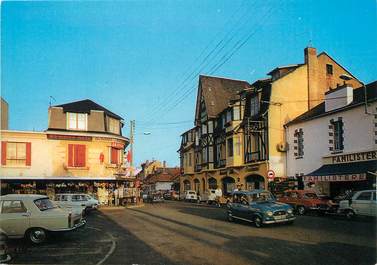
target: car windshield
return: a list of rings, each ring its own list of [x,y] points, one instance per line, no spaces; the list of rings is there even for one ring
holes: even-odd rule
[[[38,210],[44,211],[50,209],[51,209],[58,207],[52,203],[48,198],[40,198],[42,199],[38,199],[34,201],[35,205],[40,209]]]
[[[274,198],[270,192],[263,192],[259,193],[253,194],[249,197],[251,197],[251,202],[264,202],[273,201],[274,199]]]
[[[314,193],[307,193],[306,192],[305,197],[312,199],[316,199],[319,197]]]

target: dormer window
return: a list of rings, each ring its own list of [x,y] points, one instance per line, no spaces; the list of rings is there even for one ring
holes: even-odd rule
[[[119,121],[113,118],[110,118],[109,116],[108,123],[108,131],[115,134],[120,134],[120,126]]]
[[[254,96],[250,98],[250,117],[252,117],[258,114],[259,112],[259,100],[258,96]]]
[[[67,115],[67,129],[70,130],[87,130],[87,114],[85,113],[72,113],[68,112]]]

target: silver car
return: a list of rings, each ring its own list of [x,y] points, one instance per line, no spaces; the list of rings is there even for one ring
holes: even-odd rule
[[[74,230],[82,226],[86,223],[81,214],[76,214],[64,209],[58,207],[44,195],[32,195],[10,194],[4,196],[0,196],[0,229],[3,230],[8,238],[21,238],[25,237],[33,243],[40,244],[46,240],[50,232],[65,232]]]

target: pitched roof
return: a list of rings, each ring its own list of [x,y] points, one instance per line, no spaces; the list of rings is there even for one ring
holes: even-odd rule
[[[326,112],[325,109],[325,102],[321,103],[312,109],[302,114],[286,124],[287,126],[290,125],[302,122],[331,114],[356,107],[361,105],[365,103],[364,88],[363,86],[353,90],[353,101],[349,104],[341,108]],[[377,100],[377,81],[372,82],[366,85],[367,91],[367,96],[368,102],[371,102]]]
[[[180,169],[177,167],[173,168],[159,168],[153,173],[148,175],[145,180],[145,183],[149,183],[164,182],[173,182],[176,178],[176,177],[180,175]]]
[[[84,99],[86,100],[82,100],[64,104],[53,106],[54,107],[62,107],[64,112],[86,113],[88,113],[89,114],[91,110],[95,110],[104,111],[105,114],[109,116],[119,120],[123,120],[123,118],[100,105],[89,99]]]
[[[219,77],[208,76],[200,75],[199,80],[202,95],[203,95],[205,102],[208,117],[213,118],[217,116],[221,112],[228,107],[229,101],[237,98],[239,92],[250,87],[250,84],[246,81],[230,79]],[[197,107],[197,111],[200,103],[200,99],[198,96]]]

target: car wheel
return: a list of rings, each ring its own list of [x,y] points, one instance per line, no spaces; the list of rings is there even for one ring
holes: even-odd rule
[[[46,241],[47,237],[47,233],[44,229],[40,228],[31,228],[27,233],[27,237],[30,242],[34,244],[40,244]]]
[[[228,212],[227,215],[227,219],[229,222],[233,222],[234,220],[233,215],[232,217],[231,213]]]
[[[345,213],[346,218],[349,219],[353,219],[355,216],[356,215],[354,211],[352,210],[347,210]]]
[[[304,215],[306,211],[305,207],[301,205],[299,206],[297,206],[297,213],[300,215]]]
[[[260,216],[255,216],[253,220],[254,222],[255,227],[260,228],[261,228],[263,224],[262,219]]]

